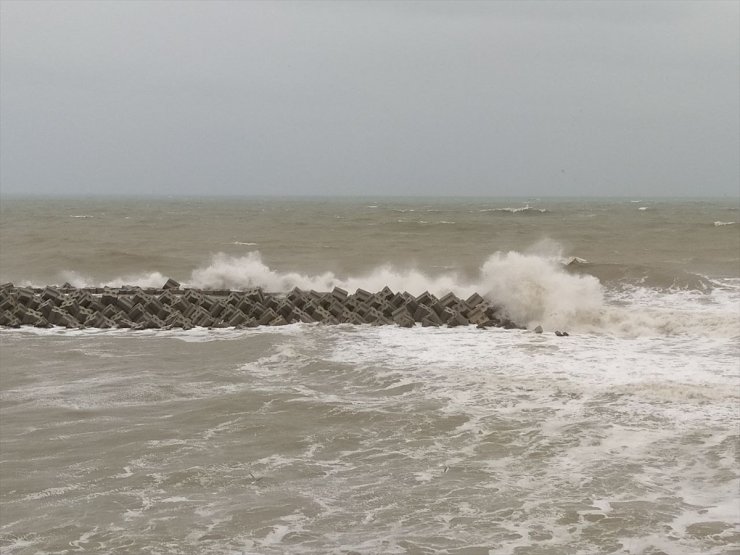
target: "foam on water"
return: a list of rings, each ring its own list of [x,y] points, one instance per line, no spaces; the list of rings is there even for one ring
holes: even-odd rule
[[[387,286],[396,291],[406,291],[418,295],[425,291],[441,296],[451,291],[464,298],[475,292],[482,294],[502,309],[504,314],[518,324],[531,329],[539,325],[550,331],[560,329],[578,333],[603,333],[630,336],[674,334],[740,336],[740,280],[702,280],[712,286],[709,291],[655,289],[624,283],[618,288],[606,289],[594,276],[569,272],[566,265],[575,261],[582,265],[587,263],[583,258],[564,256],[562,247],[554,241],[542,240],[523,252],[496,252],[483,262],[476,277],[464,278],[458,272],[446,270],[439,273],[430,273],[417,269],[400,269],[390,265],[380,266],[363,275],[343,277],[329,271],[319,274],[279,271],[267,266],[258,250],[239,257],[218,252],[207,265],[194,269],[184,286],[208,289],[244,289],[259,287],[271,292],[287,292],[296,287],[304,290],[331,291],[335,286],[351,291],[359,288],[376,292]],[[123,284],[158,287],[168,279],[160,272],[125,276],[97,284],[89,278],[66,271],[62,278],[77,286],[119,286]]]
[[[62,336],[55,350],[62,361],[82,349],[90,355],[77,360],[85,372],[39,374],[5,391],[5,406],[65,409],[65,418],[51,427],[47,419],[38,423],[62,447],[114,434],[144,434],[110,460],[89,476],[62,461],[63,477],[10,496],[14,507],[47,504],[35,515],[46,523],[99,497],[120,510],[120,522],[130,534],[131,550],[179,549],[206,553],[407,552],[479,547],[503,554],[538,548],[555,552],[635,554],[657,549],[673,554],[722,553],[732,542],[733,528],[739,520],[732,493],[739,485],[732,450],[738,402],[737,345],[725,338],[640,337],[632,339],[592,334],[565,338],[519,330],[294,325],[278,329],[244,330],[233,336],[200,329],[209,344],[172,344],[193,333],[156,332],[137,342],[137,353],[172,361],[167,372],[153,372],[139,360],[122,370],[106,353],[127,342],[126,333]],[[113,550],[122,533],[94,529],[100,521],[83,516],[66,541],[104,552]],[[200,368],[216,353],[231,357],[207,372]],[[125,377],[130,396],[115,395]],[[154,544],[151,529],[160,529],[164,543]],[[187,362],[206,347],[201,359]]]

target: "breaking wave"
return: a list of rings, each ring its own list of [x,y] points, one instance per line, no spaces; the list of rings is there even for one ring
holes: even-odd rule
[[[549,210],[542,208],[536,208],[532,207],[528,204],[523,205],[525,206],[519,207],[512,207],[496,208],[482,209],[478,211],[483,212],[488,212],[509,213],[513,214],[522,213],[547,213]]]
[[[318,274],[280,271],[267,266],[258,250],[239,257],[218,253],[206,264],[193,270],[189,278],[182,283],[184,287],[240,290],[258,287],[271,292],[287,292],[296,287],[305,290],[329,291],[336,287],[351,291],[362,289],[375,292],[387,286],[394,291],[405,291],[417,295],[427,291],[439,296],[452,292],[464,298],[474,293],[484,295],[515,323],[532,329],[540,324],[546,331],[561,330],[582,333],[607,333],[624,336],[695,334],[740,337],[740,281],[728,279],[707,291],[685,290],[663,290],[638,286],[608,289],[592,274],[568,271],[567,264],[575,259],[584,264],[582,259],[563,257],[559,244],[545,240],[525,252],[495,252],[483,262],[476,277],[467,279],[454,270],[433,274],[417,269],[400,269],[390,265],[382,265],[364,274],[344,277],[329,271]],[[96,283],[91,279],[72,272],[64,272],[62,279],[78,287],[134,285],[145,287],[161,287],[168,277],[159,272],[123,276],[103,283]]]

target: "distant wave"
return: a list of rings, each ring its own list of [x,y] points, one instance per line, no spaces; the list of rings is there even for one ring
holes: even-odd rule
[[[549,210],[542,208],[537,208],[531,207],[528,203],[524,206],[520,207],[512,207],[496,208],[482,209],[478,212],[498,212],[515,214],[520,213],[547,213]]]
[[[457,223],[453,221],[442,220],[438,221],[416,220],[406,220],[398,219],[396,223],[410,224],[431,225],[453,225]]]
[[[230,244],[236,245],[249,246],[257,246],[258,244],[254,242],[246,242],[234,241]]]
[[[736,224],[736,222],[732,221],[715,221],[713,225],[716,227],[718,227],[732,225]]]

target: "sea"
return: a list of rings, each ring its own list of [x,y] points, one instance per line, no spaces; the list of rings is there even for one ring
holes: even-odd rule
[[[477,292],[503,308],[522,329],[299,324],[249,329],[134,330],[2,329],[0,333],[0,548],[1,554],[542,554],[740,554],[740,199],[566,198],[65,198],[3,197],[0,203],[0,281],[19,285],[162,286],[169,277],[186,287],[239,290],[260,287],[269,292],[355,290],[468,295]]]

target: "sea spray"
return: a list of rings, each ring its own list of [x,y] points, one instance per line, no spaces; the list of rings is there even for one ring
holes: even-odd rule
[[[467,280],[458,273],[450,271],[433,274],[416,269],[401,269],[389,264],[381,265],[363,274],[342,277],[330,271],[318,274],[279,271],[267,265],[258,250],[242,256],[232,256],[222,253],[214,254],[208,263],[193,270],[183,286],[192,288],[241,290],[258,287],[273,293],[286,293],[296,287],[306,290],[329,291],[336,287],[351,291],[362,289],[375,292],[387,286],[394,291],[418,295],[426,291],[438,296],[451,292],[464,298],[477,291],[501,310],[500,314],[520,325],[532,329],[540,324],[546,331],[564,330],[577,333],[613,334],[624,337],[684,335],[740,337],[740,318],[736,317],[738,306],[738,284],[729,282],[706,293],[691,291],[665,291],[639,286],[606,289],[596,277],[568,272],[562,245],[547,239],[536,243],[524,251],[495,252],[483,262],[476,277]],[[98,283],[91,277],[68,271],[60,274],[61,280],[78,287],[136,285],[144,287],[161,287],[168,277],[157,271],[125,276]],[[728,318],[728,309],[736,316]]]

